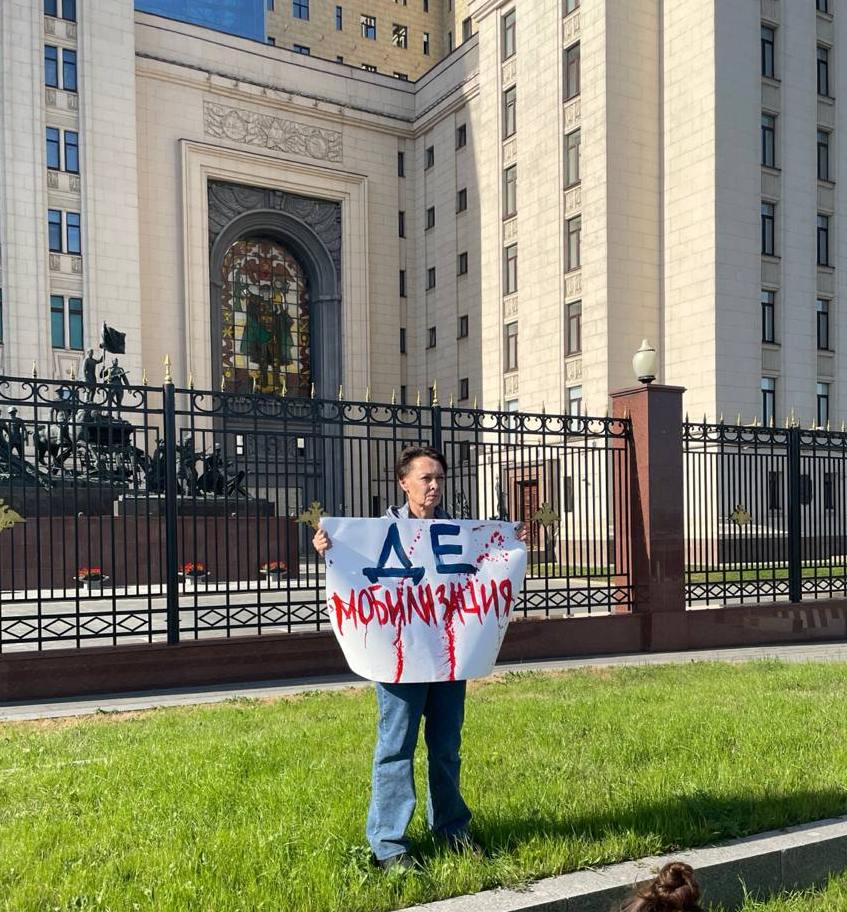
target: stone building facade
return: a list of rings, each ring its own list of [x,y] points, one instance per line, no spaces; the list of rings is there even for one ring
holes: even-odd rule
[[[311,0],[308,19],[296,18],[290,1],[270,3],[265,26],[276,47],[131,10],[110,0],[8,0],[0,8],[0,273],[3,373],[64,376],[77,371],[103,320],[129,333],[129,379],[159,381],[164,354],[170,354],[176,380],[214,386],[243,370],[263,388],[312,382],[319,394],[414,400],[437,384],[440,400],[513,409],[603,412],[610,391],[631,384],[630,358],[645,336],[659,349],[659,380],[687,387],[686,408],[694,414],[835,419],[847,393],[838,363],[845,236],[838,227],[839,174],[847,146],[836,141],[837,99],[847,71],[833,64],[847,21],[825,0],[800,5],[780,0],[616,4],[602,0],[473,0],[388,2],[342,4],[342,29],[335,29],[335,5]],[[233,265],[250,241],[271,279],[246,280]],[[362,16],[376,16],[376,39],[362,37]],[[391,40],[396,24],[407,26],[408,50]],[[416,46],[431,16],[429,56]]]

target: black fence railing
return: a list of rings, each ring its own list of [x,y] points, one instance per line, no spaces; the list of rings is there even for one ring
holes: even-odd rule
[[[313,503],[330,515],[377,516],[402,499],[392,472],[401,448],[413,443],[430,443],[444,450],[450,466],[443,505],[455,516],[526,521],[529,527],[529,572],[515,611],[543,616],[630,609],[631,603],[629,540],[629,424],[627,420],[233,394],[166,387],[89,388],[82,383],[3,377],[0,386],[0,651],[188,639],[325,628],[322,599],[323,569],[310,545],[312,532],[306,520]]]
[[[683,431],[685,478],[686,597],[689,606],[842,597],[847,591],[847,434],[820,429],[782,428],[686,422]]]

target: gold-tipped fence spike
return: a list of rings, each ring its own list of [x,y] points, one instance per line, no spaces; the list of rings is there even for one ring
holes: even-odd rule
[[[145,368],[142,368],[142,376],[141,381],[143,386],[147,386],[149,383],[148,376]]]
[[[740,411],[737,415],[736,421],[736,425],[739,426],[742,424],[742,414]]]
[[[287,383],[286,376],[287,375],[283,374],[281,390],[281,395],[284,399],[287,395]]]
[[[369,403],[371,402],[371,388],[369,384],[366,388],[365,401]]]
[[[454,397],[452,391],[449,397],[448,404],[448,405],[451,410],[454,406]]]
[[[226,378],[222,373],[220,384],[220,391],[221,393],[225,392],[226,386]]]
[[[391,403],[392,405],[396,405],[396,391],[393,387],[392,389],[391,398]]]
[[[722,412],[719,417],[719,424],[723,425],[724,423],[724,416]]]
[[[163,361],[164,369],[164,384],[173,384],[173,378],[171,372],[171,362],[169,354],[166,354]]]
[[[437,380],[434,379],[432,389],[432,406],[438,405]]]
[[[421,403],[421,397],[420,390],[418,387],[416,397],[416,406],[420,407]]]
[[[830,425],[830,421],[828,418],[826,422],[825,428],[827,432],[830,432],[831,428]]]
[[[256,394],[258,386],[257,381],[257,379],[254,375],[252,378],[252,394]]]
[[[847,432],[847,425],[845,425],[845,421],[841,421],[841,433],[845,433],[846,430]]]
[[[541,413],[542,415],[546,415],[546,403],[542,400]]]
[[[477,396],[474,396],[473,403],[473,409],[477,411],[478,405],[478,401]]]
[[[193,371],[189,370],[188,377],[188,386],[192,391],[195,387],[193,375]]]
[[[37,364],[35,360],[33,360],[32,365],[32,375],[33,379],[38,377]]]
[[[795,411],[793,406],[790,411],[788,425],[789,427],[793,427],[795,423]]]
[[[343,384],[340,384],[338,390],[338,401],[342,401],[344,397],[343,394]]]
[[[311,383],[310,393],[310,397],[313,399],[317,398],[316,397],[316,387],[314,382]]]
[[[775,428],[775,415],[771,414],[770,418],[770,422],[769,426],[772,428]]]

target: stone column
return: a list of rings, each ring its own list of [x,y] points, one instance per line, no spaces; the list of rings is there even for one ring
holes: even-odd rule
[[[684,587],[682,409],[683,387],[649,384],[612,393],[613,417],[630,417],[632,424],[630,459],[628,544],[631,557],[630,576],[633,587],[633,610],[638,613],[685,612]],[[628,534],[624,503],[616,507],[616,530],[621,537]],[[645,626],[646,648],[650,648],[653,638]]]

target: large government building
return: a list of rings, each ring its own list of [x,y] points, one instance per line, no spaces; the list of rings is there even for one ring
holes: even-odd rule
[[[525,410],[604,412],[609,391],[632,384],[631,357],[644,337],[656,344],[661,382],[685,386],[688,412],[781,422],[791,409],[805,422],[840,421],[847,410],[847,376],[835,354],[847,341],[844,288],[847,245],[838,203],[847,150],[838,133],[838,98],[847,96],[847,12],[838,0],[347,0],[138,0],[135,11],[127,0],[3,0],[0,4],[0,371],[7,375],[76,376],[104,321],[128,334],[128,378],[160,383],[166,353],[177,382],[219,387],[344,397],[427,401],[436,383],[441,402]]]

